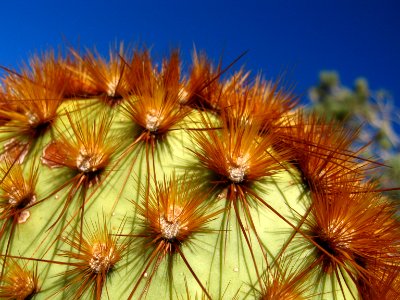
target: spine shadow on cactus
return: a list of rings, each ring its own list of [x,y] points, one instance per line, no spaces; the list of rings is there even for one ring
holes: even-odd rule
[[[368,180],[366,172],[383,166],[378,162],[360,157],[363,148],[352,150],[352,142],[358,133],[304,111],[293,94],[260,76],[253,78],[243,68],[229,75],[230,67],[214,66],[203,53],[194,52],[192,66],[183,72],[178,51],[174,51],[158,65],[146,49],[126,49],[122,45],[105,58],[95,51],[80,53],[72,48],[65,57],[51,52],[35,56],[19,72],[8,70],[0,85],[0,240],[2,263],[0,281],[0,299],[151,299],[155,298],[186,299],[398,299],[400,287],[400,226],[394,216],[394,208],[384,197],[376,183]]]

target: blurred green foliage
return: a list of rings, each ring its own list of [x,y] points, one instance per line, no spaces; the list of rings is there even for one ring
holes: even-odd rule
[[[388,189],[400,187],[400,139],[398,133],[400,115],[393,103],[390,94],[384,90],[372,91],[368,85],[368,81],[364,78],[359,78],[355,80],[353,87],[347,87],[341,83],[340,78],[338,73],[333,71],[324,71],[320,73],[319,80],[316,86],[310,88],[309,93],[309,97],[312,102],[311,110],[332,119],[342,122],[344,126],[352,129],[359,130],[358,140],[353,143],[355,148],[368,144],[365,158],[371,158],[383,163],[386,167],[377,168],[369,174],[372,179],[378,181],[382,189]],[[385,192],[397,203],[400,213],[400,192],[396,190]]]

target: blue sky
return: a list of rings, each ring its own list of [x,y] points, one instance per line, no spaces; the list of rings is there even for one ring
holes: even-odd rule
[[[194,44],[197,49],[203,49],[216,61],[222,56],[226,65],[244,51],[250,51],[240,62],[255,73],[262,71],[266,78],[277,78],[281,73],[286,72],[285,82],[295,84],[297,93],[306,97],[308,87],[316,83],[320,70],[337,70],[341,75],[343,84],[351,85],[356,77],[365,75],[373,89],[384,88],[390,91],[400,107],[400,4],[396,1],[361,1],[357,0],[319,1],[292,0],[260,1],[251,0],[235,1],[165,1],[91,0],[49,1],[45,0],[33,1],[12,0],[0,3],[1,32],[0,64],[10,67],[16,67],[32,53],[61,45],[78,45],[91,48],[95,45],[100,52],[105,53],[109,45],[117,41],[151,46],[156,57],[161,57],[174,47],[180,47],[183,59],[188,61]]]

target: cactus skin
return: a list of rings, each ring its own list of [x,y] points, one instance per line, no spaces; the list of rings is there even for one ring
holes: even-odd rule
[[[0,131],[1,155],[0,169],[1,269],[0,298],[9,299],[336,299],[400,299],[399,225],[393,216],[394,209],[379,192],[379,186],[366,180],[365,171],[379,167],[378,163],[360,158],[360,151],[350,149],[357,133],[302,111],[293,95],[258,77],[252,80],[244,70],[229,76],[220,66],[214,68],[204,55],[194,54],[192,66],[187,75],[182,75],[178,52],[174,52],[157,67],[146,50],[124,50],[122,45],[118,51],[111,51],[108,61],[93,51],[83,55],[74,50],[65,58],[51,52],[33,58],[19,73],[10,71],[2,80],[0,99]]]

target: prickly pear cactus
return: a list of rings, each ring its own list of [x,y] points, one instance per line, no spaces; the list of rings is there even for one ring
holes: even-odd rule
[[[360,150],[350,148],[357,134],[316,116],[304,113],[292,94],[259,77],[252,78],[244,71],[231,74],[220,66],[215,66],[203,55],[194,54],[190,69],[182,73],[179,55],[175,52],[161,62],[153,62],[148,50],[124,51],[122,47],[106,59],[94,52],[80,53],[71,49],[66,57],[50,53],[35,57],[18,71],[8,70],[2,80],[0,100],[0,126],[1,160],[0,165],[1,271],[0,298],[9,299],[332,299],[399,299],[400,282],[399,267],[399,225],[393,217],[393,208],[380,193],[379,186],[366,180],[365,171],[380,167],[379,163],[360,158]]]

